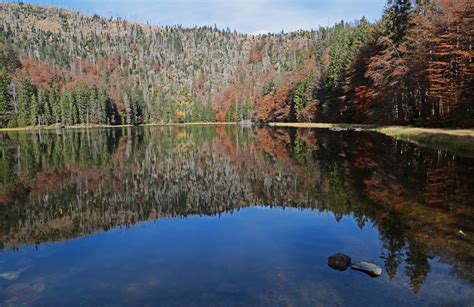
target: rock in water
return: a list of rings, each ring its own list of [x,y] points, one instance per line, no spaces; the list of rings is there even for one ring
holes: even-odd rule
[[[345,271],[351,263],[351,259],[349,256],[342,253],[338,253],[328,257],[328,266],[336,270],[343,271]]]
[[[366,261],[362,261],[362,262],[351,264],[351,269],[362,271],[373,277],[377,277],[381,275],[382,273],[382,268],[375,264],[371,262]]]
[[[20,271],[10,271],[12,272],[7,272],[0,274],[0,277],[5,279],[8,280],[14,280],[18,279],[21,273]]]
[[[458,237],[466,238],[464,237],[468,236],[461,230],[460,229],[457,233]]]

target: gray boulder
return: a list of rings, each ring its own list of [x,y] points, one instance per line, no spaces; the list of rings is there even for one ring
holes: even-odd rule
[[[342,253],[338,253],[328,257],[328,266],[336,270],[343,271],[345,271],[351,263],[351,259],[349,256]]]
[[[377,277],[381,275],[382,273],[382,268],[375,264],[371,262],[367,261],[362,261],[362,262],[351,264],[352,269],[364,272],[373,277]]]

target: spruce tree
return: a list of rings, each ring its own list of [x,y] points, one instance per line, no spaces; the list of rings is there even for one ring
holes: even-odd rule
[[[16,53],[10,44],[7,49],[7,60],[9,68],[13,73],[16,69],[22,68],[21,67],[21,63]]]
[[[410,16],[412,8],[411,1],[409,0],[389,0],[388,5],[384,13],[383,22],[385,35],[389,37],[394,43],[398,43],[402,41],[407,31],[411,27],[410,20]]]
[[[51,108],[52,114],[52,121],[58,123],[62,121],[61,110],[61,106],[59,93],[58,86],[55,84],[51,89],[49,92],[49,96],[48,98],[49,104]]]
[[[8,74],[8,72],[4,68],[0,70],[0,127],[4,127],[6,126],[7,118],[7,114],[9,101],[8,92],[8,88],[10,81]]]
[[[30,108],[29,113],[30,119],[29,124],[32,126],[38,125],[42,124],[40,120],[39,121],[40,115],[40,107],[37,99],[35,95],[32,95],[30,101]]]
[[[296,88],[293,99],[295,110],[297,112],[299,112],[303,107],[304,109],[305,101],[304,97],[305,95],[305,82],[301,82],[299,86]]]
[[[41,108],[42,113],[43,117],[43,124],[52,124],[54,121],[54,117],[52,109],[48,97],[49,99],[49,94],[47,90],[45,89],[41,90],[38,94],[38,102]]]
[[[70,124],[70,122],[68,120],[69,111],[68,104],[69,103],[68,98],[68,94],[69,96],[67,89],[63,89],[65,90],[61,93],[59,101],[60,111],[59,121],[64,124]]]
[[[100,88],[98,94],[98,98],[99,109],[101,113],[101,118],[100,123],[103,124],[111,124],[112,122],[113,112],[113,108],[111,103],[104,88]]]
[[[29,125],[31,122],[31,116],[30,111],[31,99],[34,94],[34,89],[30,77],[28,72],[23,76],[19,80],[17,101],[18,105],[18,125],[22,127]]]

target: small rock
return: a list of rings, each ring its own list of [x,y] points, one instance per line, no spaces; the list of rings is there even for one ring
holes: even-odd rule
[[[241,120],[239,123],[240,125],[245,126],[253,126],[253,122],[250,120]]]
[[[336,270],[343,271],[347,269],[351,262],[351,258],[349,256],[342,253],[338,253],[328,257],[328,266]]]
[[[7,272],[0,274],[0,277],[7,280],[15,280],[19,278],[21,272],[19,271],[9,271],[11,272]]]
[[[382,268],[375,264],[369,261],[363,261],[361,262],[350,265],[352,269],[364,272],[373,277],[377,277],[381,275],[382,273]]]

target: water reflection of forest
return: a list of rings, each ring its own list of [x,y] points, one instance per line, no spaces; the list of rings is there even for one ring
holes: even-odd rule
[[[252,205],[285,206],[332,212],[337,220],[347,215],[353,216],[361,228],[370,220],[379,230],[385,267],[390,277],[394,277],[399,266],[404,265],[414,291],[418,291],[430,270],[429,258],[436,257],[451,265],[454,273],[473,284],[474,280],[473,236],[474,232],[474,160],[457,157],[445,152],[422,148],[373,133],[349,132],[336,132],[325,130],[254,129],[235,127],[180,128],[167,127],[78,131],[66,131],[62,133],[16,133],[0,135],[0,212],[1,218],[0,241],[2,248],[18,249],[23,245],[64,240],[119,226],[129,226],[141,221],[152,220],[164,216],[214,215]],[[460,229],[468,236],[458,235]]]

